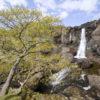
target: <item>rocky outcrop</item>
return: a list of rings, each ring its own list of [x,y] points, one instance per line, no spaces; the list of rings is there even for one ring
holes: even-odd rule
[[[86,75],[87,74],[81,73],[81,70],[77,68],[74,69],[72,70],[72,69],[65,68],[61,70],[54,74],[53,75],[49,75],[48,78],[45,77],[41,78],[41,80],[36,77],[37,75],[38,77],[42,77],[39,75],[39,76],[37,74],[40,74],[38,73],[36,74],[35,76],[31,76],[31,77],[35,77],[33,79],[31,78],[31,81],[28,81],[26,85],[29,86],[31,84],[31,86],[33,85],[34,86],[35,83],[37,83],[37,85],[36,84],[34,89],[34,93],[33,90],[31,89],[32,91],[29,90],[30,88],[26,90],[26,95],[23,92],[25,92],[25,90],[24,91],[22,91],[21,95],[23,99],[24,100],[24,98],[28,98],[28,100],[35,99],[35,100],[41,100],[41,97],[43,100],[48,99],[48,100],[73,100],[76,99],[76,100],[99,100],[100,99],[100,93],[99,90],[97,88],[99,88],[99,86],[100,84],[97,83],[100,81],[100,79],[99,79],[100,77],[97,76],[91,76],[90,75],[88,76]],[[97,78],[97,80],[95,82],[93,82]],[[42,85],[38,83],[42,82]],[[35,83],[33,82],[35,78]],[[45,80],[44,83],[42,81]],[[99,79],[99,81],[97,81]],[[37,81],[39,82],[37,83]],[[36,87],[37,89],[35,89]],[[41,91],[41,89],[43,90]],[[46,81],[46,80],[48,80]],[[45,82],[47,82],[45,83]],[[52,84],[52,83],[54,83]],[[25,89],[25,87],[24,88]],[[30,79],[29,79],[30,80]],[[38,88],[37,87],[38,87]],[[30,92],[29,91],[30,91]],[[27,99],[26,100],[27,100]]]
[[[80,61],[80,59],[78,62],[79,66],[80,64],[82,68],[90,68],[94,62],[100,63],[100,20],[93,20],[95,21],[88,22],[79,26],[71,27],[66,28],[66,33],[64,33],[63,40],[62,39],[62,35],[63,33],[58,36],[54,37],[54,41],[60,45],[64,44],[63,45],[65,46],[63,47],[62,45],[62,50],[61,52],[66,52],[64,53],[66,57],[67,58],[71,60],[69,61],[73,61],[73,59],[76,54],[80,41],[80,37],[81,29],[84,28],[86,29],[86,35],[87,47],[86,54],[87,58],[85,61],[84,59]],[[63,48],[67,47],[65,48],[67,48],[66,50],[64,49]]]
[[[93,53],[94,53],[100,56],[100,25],[96,28],[97,29],[93,31],[92,36],[90,43],[91,48]]]
[[[94,75],[88,75],[90,85],[95,87],[100,90],[100,76]]]
[[[80,37],[80,33],[82,28],[85,28],[86,29],[86,36],[88,41],[91,39],[91,35],[95,29],[97,28],[97,27],[100,24],[100,20],[94,20],[95,21],[88,22],[83,24],[79,26],[75,26],[75,27],[68,27],[66,28],[66,35],[64,36],[65,37],[65,42],[67,44],[71,42],[71,43],[76,43],[79,40]],[[59,44],[61,43],[61,34],[54,37],[54,39],[56,43],[59,43]],[[71,36],[71,39],[70,39],[70,36]],[[72,34],[70,35],[70,34]],[[78,40],[77,39],[78,39]]]

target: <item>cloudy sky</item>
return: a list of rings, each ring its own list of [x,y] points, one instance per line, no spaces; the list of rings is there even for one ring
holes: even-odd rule
[[[41,10],[44,14],[44,15],[48,15],[49,13],[49,15],[58,16],[61,18],[64,25],[71,26],[79,25],[88,21],[94,20],[95,19],[99,19],[100,17],[100,0],[0,0],[0,10],[8,8],[6,7],[10,5],[13,6],[19,5],[22,6],[20,5],[27,7],[31,9],[36,8]]]

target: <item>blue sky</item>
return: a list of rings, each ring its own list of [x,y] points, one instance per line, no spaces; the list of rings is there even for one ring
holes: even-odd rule
[[[72,26],[79,25],[86,22],[93,20],[98,19],[100,18],[100,0],[0,0],[0,10],[5,9],[7,8],[8,4],[12,6],[20,5],[21,7],[21,5],[32,9],[35,8],[36,8],[42,11],[45,17],[45,15],[50,15],[57,16],[61,19],[63,24],[67,26]]]

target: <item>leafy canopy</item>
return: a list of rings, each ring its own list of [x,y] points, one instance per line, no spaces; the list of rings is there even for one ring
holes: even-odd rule
[[[43,54],[39,53],[41,51],[50,50],[55,47],[54,43],[53,42],[53,37],[57,32],[58,29],[59,31],[59,27],[56,26],[60,23],[60,20],[58,18],[50,16],[46,16],[44,17],[41,12],[35,9],[31,10],[26,8],[20,7],[15,7],[9,9],[0,11],[0,47],[0,64],[2,71],[3,71],[7,69],[7,72],[13,64],[17,57],[21,55],[21,54],[30,47],[29,52],[33,52],[33,54],[27,55],[28,56],[23,59],[23,66],[36,66],[36,64],[35,60],[38,54],[42,55]]]

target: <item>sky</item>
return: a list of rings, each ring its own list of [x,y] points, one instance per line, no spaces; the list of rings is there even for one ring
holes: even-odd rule
[[[10,6],[14,6],[18,5],[20,6],[24,6],[30,9],[34,9],[35,8],[41,10],[43,12],[44,16],[47,15],[51,15],[59,17],[62,21],[63,24],[67,26],[75,26],[80,25],[86,22],[99,19],[100,17],[100,0],[0,0],[0,10],[5,9],[7,9],[9,5]]]

